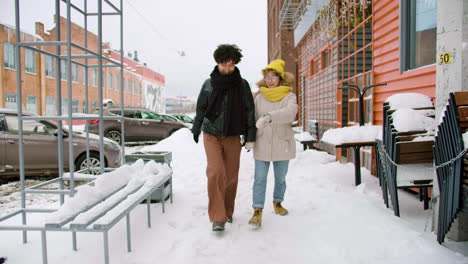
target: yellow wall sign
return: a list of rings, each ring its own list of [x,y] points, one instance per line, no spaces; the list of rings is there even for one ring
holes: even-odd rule
[[[444,53],[439,56],[439,64],[443,64],[452,63],[453,61],[453,53]]]

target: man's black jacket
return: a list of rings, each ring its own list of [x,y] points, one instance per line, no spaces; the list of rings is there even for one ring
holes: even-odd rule
[[[203,84],[197,101],[196,114],[191,132],[195,135],[200,134],[200,131],[219,136],[226,136],[224,133],[224,122],[227,109],[227,101],[228,99],[227,92],[224,96],[220,113],[214,121],[211,121],[204,116],[208,104],[208,100],[213,90],[211,83],[211,79],[207,79]],[[244,126],[242,130],[242,134],[245,138],[245,142],[254,142],[256,137],[255,114],[255,108],[252,93],[249,85],[247,81],[243,79],[243,93],[245,119]]]

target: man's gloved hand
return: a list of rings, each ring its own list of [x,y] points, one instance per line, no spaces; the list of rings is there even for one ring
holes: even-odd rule
[[[270,123],[272,119],[271,120],[271,115],[269,114],[267,114],[263,116],[258,119],[256,123],[256,127],[260,129],[265,127],[268,123]]]
[[[244,148],[245,146],[245,148],[247,151],[248,152],[253,149],[254,145],[254,142],[246,142]]]
[[[198,133],[193,133],[193,138],[196,144],[197,142],[198,144],[199,139],[199,135],[201,134]]]

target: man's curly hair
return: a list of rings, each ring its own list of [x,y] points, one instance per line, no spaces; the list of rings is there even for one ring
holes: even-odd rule
[[[222,63],[226,62],[231,61],[235,64],[238,64],[243,56],[240,51],[243,51],[234,44],[220,44],[222,45],[218,45],[217,49],[215,50],[213,55],[216,62],[217,63]]]

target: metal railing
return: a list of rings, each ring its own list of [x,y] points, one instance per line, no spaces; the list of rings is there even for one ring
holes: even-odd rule
[[[71,197],[75,194],[75,174],[73,148],[74,150],[73,133],[67,133],[69,162],[69,176],[64,179],[64,145],[65,133],[63,129],[63,121],[68,121],[68,131],[73,131],[73,120],[85,120],[86,124],[91,119],[99,119],[99,130],[100,174],[109,169],[105,168],[103,120],[108,119],[103,117],[102,107],[103,101],[103,67],[115,67],[120,68],[120,87],[123,87],[123,53],[120,54],[120,63],[103,56],[102,48],[103,42],[102,37],[103,27],[102,18],[107,15],[120,16],[120,50],[123,51],[123,0],[120,0],[120,8],[116,6],[108,0],[95,1],[99,12],[88,12],[88,0],[83,2],[83,9],[71,3],[71,0],[55,0],[55,41],[44,41],[32,42],[21,41],[20,0],[15,0],[15,26],[16,34],[15,57],[17,87],[18,137],[19,166],[20,178],[21,208],[7,215],[0,218],[0,222],[21,214],[21,227],[13,228],[6,226],[0,226],[0,230],[23,230],[23,243],[27,243],[27,230],[44,230],[44,226],[36,226],[28,225],[27,213],[34,212],[53,212],[55,209],[42,209],[26,208],[26,193],[43,193],[60,195],[60,204],[64,203],[65,194]],[[55,58],[56,72],[56,83],[57,109],[56,116],[39,116],[35,117],[23,115],[22,101],[23,97],[21,62],[20,55],[22,49],[29,49]],[[58,124],[57,128],[58,178],[27,188],[25,186],[25,170],[23,120],[55,120]],[[88,107],[88,68],[97,68],[99,105],[100,110],[96,117],[72,116],[72,100],[73,96],[72,81],[72,63],[84,66],[85,97],[84,102]],[[72,25],[71,16],[72,8],[84,17],[84,46],[72,42]],[[88,48],[88,16],[97,17],[97,52]],[[61,27],[61,1],[66,6],[66,40],[62,40]],[[66,83],[66,89],[68,98],[67,113],[62,115],[62,81]],[[90,166],[90,140],[88,132],[86,132],[86,147],[87,167],[83,172],[94,170]],[[62,80],[62,70],[60,66],[62,61],[66,61],[66,80]],[[42,50],[40,46],[55,46],[55,53]],[[41,188],[47,185],[56,183],[60,186],[55,190]],[[114,11],[106,13],[102,11],[103,3]],[[121,119],[122,134],[125,135],[123,113]],[[122,148],[121,161],[124,162],[124,142],[122,138]],[[120,92],[121,102],[124,102],[123,88]],[[92,64],[88,64],[88,59],[94,59]],[[65,188],[64,182],[69,182],[69,187]],[[82,52],[77,55],[71,52]],[[111,64],[103,65],[104,61]],[[84,60],[84,62],[75,60]]]

